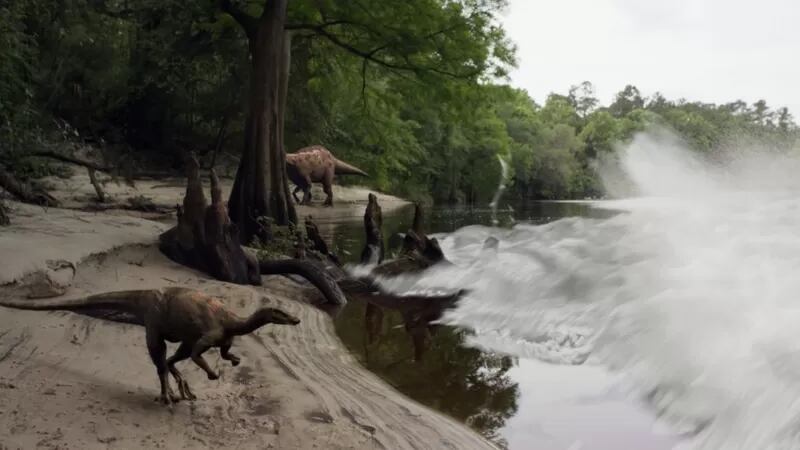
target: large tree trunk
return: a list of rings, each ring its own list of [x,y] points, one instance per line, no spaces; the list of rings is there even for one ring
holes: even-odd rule
[[[287,77],[289,53],[286,48],[284,27],[286,16],[287,0],[271,0],[266,2],[264,12],[248,35],[252,66],[250,84],[248,116],[245,129],[245,145],[228,205],[231,220],[238,225],[241,241],[247,243],[258,234],[260,227],[256,220],[262,216],[272,217],[279,226],[297,222],[296,212],[288,197],[289,192],[285,168],[285,157],[283,145],[283,120],[286,95],[281,92],[285,87]]]

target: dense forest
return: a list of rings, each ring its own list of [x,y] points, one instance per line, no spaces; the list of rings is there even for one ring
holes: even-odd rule
[[[323,144],[340,158],[369,171],[371,187],[419,201],[479,203],[489,201],[501,176],[500,158],[510,166],[509,193],[523,199],[585,198],[603,195],[591,161],[610,152],[636,132],[656,123],[673,129],[699,152],[710,152],[745,137],[791,149],[800,134],[787,108],[771,109],[763,100],[751,105],[741,101],[719,105],[667,99],[658,93],[645,98],[635,86],[626,86],[608,106],[600,104],[589,81],[538,104],[524,91],[507,86],[507,72],[515,66],[515,50],[497,19],[505,0],[320,1],[217,1],[179,2],[172,0],[32,0],[0,3],[0,167],[23,180],[52,171],[46,162],[29,156],[46,149],[67,152],[90,150],[108,164],[144,164],[169,170],[181,169],[187,151],[198,152],[206,165],[234,165],[248,145],[248,111],[260,94],[254,79],[267,64],[256,61],[260,52],[284,52],[287,74],[276,81],[285,92],[272,100],[286,106],[276,116],[284,134],[270,135],[290,152],[307,145]],[[281,47],[261,47],[268,39],[254,23],[272,3],[288,7],[279,24],[286,31]]]

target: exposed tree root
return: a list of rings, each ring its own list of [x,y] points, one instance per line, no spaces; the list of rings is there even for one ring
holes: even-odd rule
[[[211,205],[208,204],[203,193],[199,162],[192,154],[187,162],[187,188],[182,207],[178,206],[178,225],[161,235],[159,247],[164,254],[174,261],[205,272],[220,280],[240,284],[261,285],[261,274],[297,274],[307,279],[322,292],[328,302],[337,305],[346,303],[345,296],[335,282],[322,270],[310,262],[299,260],[259,260],[251,253],[241,246],[237,226],[230,220],[217,177],[212,168],[210,172],[211,186]]]

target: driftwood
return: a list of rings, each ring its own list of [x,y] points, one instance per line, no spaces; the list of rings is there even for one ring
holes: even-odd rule
[[[84,167],[91,170],[114,174],[122,172],[121,167],[103,164],[76,156],[50,150],[37,150],[30,153],[26,156],[47,158]],[[126,178],[164,178],[173,176],[174,174],[164,171],[154,171],[141,170],[130,173],[126,173]]]
[[[346,303],[345,296],[335,282],[317,267],[309,262],[301,260],[258,260],[253,254],[242,247],[239,241],[238,228],[230,219],[218,179],[212,168],[210,172],[211,186],[211,205],[208,204],[203,192],[199,163],[194,155],[190,155],[187,162],[187,187],[183,205],[178,207],[178,225],[160,235],[159,249],[169,258],[179,263],[206,272],[220,280],[240,284],[261,285],[261,274],[297,274],[307,279],[322,292],[328,302],[337,305]]]
[[[92,185],[97,196],[98,202],[104,203],[107,199],[101,184],[97,179],[96,172],[104,172],[115,176],[122,172],[119,167],[108,165],[73,155],[51,150],[35,150],[25,155],[27,157],[47,158],[66,163],[77,165],[86,168]],[[58,201],[44,191],[33,189],[18,181],[8,173],[0,170],[0,187],[2,187],[24,202],[50,206],[58,206]],[[137,171],[133,173],[125,173],[124,176],[130,185],[134,177],[159,178],[172,176],[171,173],[159,171]]]
[[[23,202],[35,204],[43,206],[58,206],[60,202],[43,190],[32,187],[27,183],[18,180],[10,173],[0,167],[0,186],[12,195]]]
[[[114,169],[99,163],[63,153],[50,150],[36,150],[27,154],[27,156],[34,157],[39,157],[53,159],[63,162],[82,166],[88,169],[105,172],[112,172]]]

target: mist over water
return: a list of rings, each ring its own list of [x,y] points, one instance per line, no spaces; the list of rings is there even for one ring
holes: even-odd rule
[[[385,281],[387,287],[397,291],[445,288],[472,288],[472,293],[444,321],[475,330],[474,345],[558,364],[602,364],[623,375],[632,392],[638,393],[679,432],[688,433],[688,447],[737,449],[800,448],[800,199],[800,158],[744,149],[722,163],[707,163],[667,133],[658,131],[639,135],[621,154],[617,166],[605,168],[607,185],[612,194],[633,195],[627,199],[596,202],[595,207],[620,211],[609,219],[568,218],[540,226],[517,224],[512,230],[470,225],[442,238],[442,248],[455,266],[431,271],[421,278],[405,277]],[[489,236],[499,240],[497,247],[483,245]]]

